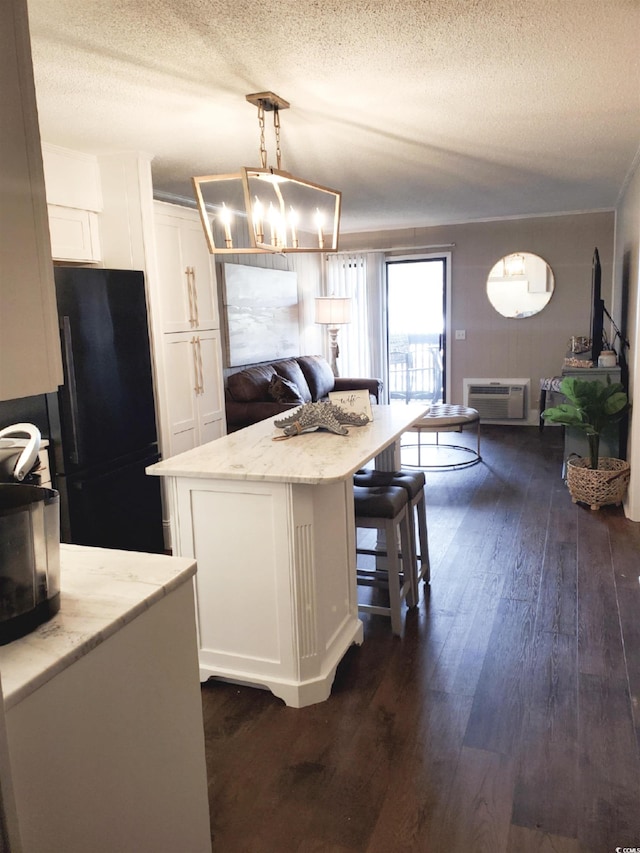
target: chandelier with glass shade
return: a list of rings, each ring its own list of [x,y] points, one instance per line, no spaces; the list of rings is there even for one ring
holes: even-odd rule
[[[192,177],[195,195],[210,254],[220,254],[334,252],[338,250],[338,241],[341,201],[340,192],[292,175],[281,168],[280,111],[290,107],[288,102],[271,92],[246,95],[246,99],[257,107],[260,132],[260,167],[241,167],[237,173]],[[265,137],[265,115],[272,112],[276,146],[276,168],[269,166]]]

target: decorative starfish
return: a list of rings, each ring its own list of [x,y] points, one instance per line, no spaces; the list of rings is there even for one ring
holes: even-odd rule
[[[339,407],[327,402],[305,404],[286,417],[273,421],[276,427],[283,428],[285,436],[292,436],[321,429],[325,429],[340,435],[347,435],[349,430],[342,424],[348,424],[356,426],[364,426],[370,421],[366,415],[346,412]]]

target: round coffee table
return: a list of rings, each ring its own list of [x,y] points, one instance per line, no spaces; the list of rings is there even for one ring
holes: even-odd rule
[[[402,447],[417,447],[418,451],[416,464],[402,460],[405,466],[426,469],[447,469],[451,470],[468,467],[481,462],[480,447],[480,416],[476,409],[460,405],[436,404],[431,407],[428,413],[419,419],[410,427],[409,431],[418,433],[418,443],[402,445]],[[476,426],[476,448],[455,444],[440,442],[439,437],[440,432],[460,432],[468,426]],[[423,462],[422,453],[426,448],[446,451],[440,454],[443,460]],[[421,442],[422,433],[435,433],[436,438],[435,442],[425,444]],[[462,453],[464,458],[456,461]]]

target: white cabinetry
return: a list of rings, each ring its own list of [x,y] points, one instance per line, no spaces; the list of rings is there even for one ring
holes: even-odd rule
[[[211,676],[266,686],[288,704],[299,707],[327,699],[338,663],[351,643],[363,640],[356,590],[353,472],[375,458],[375,467],[385,471],[395,469],[400,437],[426,410],[415,404],[406,406],[377,406],[375,418],[368,426],[351,430],[348,440],[337,439],[330,448],[320,431],[291,442],[274,441],[273,419],[261,421],[210,444],[151,466],[151,473],[167,478],[172,505],[174,553],[197,559],[196,593],[201,681]]]
[[[51,240],[52,257],[57,260],[94,263],[101,261],[101,249],[99,233],[98,214],[103,209],[99,164],[95,156],[43,143],[42,150]]]
[[[0,183],[2,187],[2,203],[0,207],[0,399],[11,399],[55,390],[62,381],[62,371],[42,161],[31,56],[26,0],[9,0],[0,4]]]
[[[193,584],[194,562],[157,555],[62,545],[61,550],[61,613],[25,637],[0,648],[8,754],[2,764],[2,794],[13,793],[18,827],[10,850],[30,853],[211,853],[210,828],[201,698],[199,686]]]
[[[154,211],[157,274],[152,296],[157,345],[161,341],[161,382],[163,390],[163,456],[167,458],[220,437],[226,432],[221,341],[215,273],[197,211],[156,201]]]
[[[55,260],[96,262],[101,261],[101,256],[97,213],[88,211],[48,204],[50,236],[51,234],[52,256]]]
[[[215,274],[197,212],[158,202],[155,207],[156,240],[159,283],[159,304],[164,332],[176,332],[203,329],[219,328],[219,321]]]
[[[165,335],[164,351],[165,384],[167,392],[167,406],[170,446],[166,455],[172,456],[219,437],[225,433],[224,402],[222,385],[219,378],[222,374],[219,330],[209,330],[196,333],[185,332]]]

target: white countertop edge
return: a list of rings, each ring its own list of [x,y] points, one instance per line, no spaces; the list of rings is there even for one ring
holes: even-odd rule
[[[26,636],[0,647],[0,670],[5,710],[11,708],[110,637],[160,600],[191,579],[196,573],[195,559],[61,544],[60,548],[61,564],[61,605],[59,613]]]
[[[374,406],[374,420],[366,426],[349,428],[349,433],[343,437],[322,429],[304,433],[283,441],[272,441],[283,437],[283,432],[274,427],[274,418],[267,419],[149,466],[146,470],[147,474],[157,476],[217,480],[267,482],[318,485],[336,483],[347,479],[355,471],[396,440],[429,410],[429,406],[410,404],[404,406]]]
[[[169,472],[146,468],[146,474],[168,478],[186,478],[243,482],[259,482],[288,483],[296,485],[324,485],[343,481],[362,467],[359,463],[340,475],[321,476],[305,476],[268,474],[222,472],[210,473],[206,471],[199,470],[181,469],[178,465]]]

